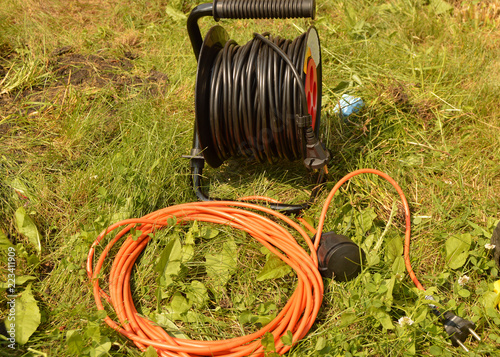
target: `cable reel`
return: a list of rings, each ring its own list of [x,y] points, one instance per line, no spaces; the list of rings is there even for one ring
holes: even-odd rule
[[[205,160],[212,168],[217,168],[226,160],[232,157],[248,157],[260,162],[274,163],[283,158],[291,161],[302,160],[308,169],[319,170],[326,166],[331,156],[318,139],[321,113],[322,75],[321,51],[318,33],[314,27],[310,27],[305,33],[292,40],[274,37],[269,34],[254,34],[254,38],[245,45],[238,45],[220,25],[213,26],[202,41],[198,21],[202,17],[211,16],[217,21],[222,18],[241,19],[288,18],[315,17],[315,0],[270,1],[266,0],[214,0],[213,3],[201,4],[192,11],[188,19],[187,26],[193,50],[198,62],[195,92],[195,127],[192,150],[190,155],[194,189],[200,201],[211,200],[201,191],[201,177]],[[299,212],[309,204],[295,205],[271,204],[272,208],[288,212]]]

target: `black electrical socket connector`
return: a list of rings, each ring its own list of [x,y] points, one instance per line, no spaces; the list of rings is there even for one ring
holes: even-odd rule
[[[363,250],[351,240],[345,236],[337,234],[334,232],[326,232],[321,235],[319,246],[317,252],[319,264],[319,270],[322,276],[328,278],[333,278],[338,281],[348,281],[354,279],[360,273],[365,258],[365,254]]]
[[[445,330],[449,336],[453,346],[460,346],[467,352],[469,351],[467,347],[463,344],[470,334],[477,340],[481,341],[480,336],[474,331],[475,325],[473,322],[467,320],[455,315],[452,311],[448,311],[440,315],[440,319],[444,326]]]

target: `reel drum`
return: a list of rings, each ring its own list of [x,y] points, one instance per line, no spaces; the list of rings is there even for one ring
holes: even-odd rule
[[[197,129],[197,133],[201,146],[205,160],[211,167],[215,168],[220,166],[224,162],[218,156],[213,145],[211,144],[210,140],[212,133],[210,126],[210,102],[211,80],[212,68],[218,54],[223,48],[226,43],[229,39],[228,33],[220,26],[214,26],[208,32],[203,43],[199,56],[195,89],[195,123]]]
[[[296,120],[280,108],[282,98],[274,98],[274,94],[267,99],[277,104],[271,110],[271,118],[265,118],[259,112],[255,118],[249,117],[229,120],[228,122],[218,123],[225,114],[215,110],[211,104],[211,95],[217,95],[217,103],[227,99],[227,95],[222,95],[221,91],[234,92],[235,88],[223,88],[213,82],[219,78],[218,68],[227,64],[216,63],[217,58],[228,41],[238,47],[221,26],[214,26],[207,33],[200,50],[195,90],[195,117],[197,133],[204,159],[212,168],[217,168],[229,157],[242,155],[252,157],[252,152],[258,161],[271,161],[271,157],[277,158],[300,159],[305,153],[305,141],[300,135],[302,128],[298,127]],[[302,45],[300,59],[295,68],[300,74],[307,101],[307,111],[311,116],[311,126],[318,137],[321,113],[321,101],[322,87],[321,54],[319,39],[317,31],[314,27],[310,27],[306,33]],[[257,72],[267,72],[269,78],[278,79],[276,64],[273,68],[265,59],[262,63],[257,64],[256,67],[261,66]],[[300,103],[299,91],[295,88],[282,88],[277,92],[278,96],[289,90],[293,90],[294,102]],[[243,142],[234,149],[227,149],[222,143],[230,145],[232,140]],[[242,98],[227,105],[227,111],[235,110],[234,106],[241,105]],[[280,152],[281,148],[293,146],[301,146],[293,150],[294,154]],[[261,131],[265,134],[260,141],[255,138],[253,131]],[[269,83],[265,86],[285,86],[287,83]],[[265,155],[261,154],[257,145],[264,146]],[[290,143],[291,136],[297,139],[298,143]],[[234,59],[228,66],[233,66],[240,57]],[[253,103],[257,103],[260,98],[252,98]],[[255,73],[247,74],[249,78],[254,78]],[[264,56],[260,56],[252,60],[259,61]],[[294,108],[296,112],[300,105],[294,104]],[[243,131],[243,125],[246,136],[238,134]],[[274,55],[273,50],[269,47],[268,52]],[[237,134],[227,135],[228,130]],[[255,87],[255,82],[248,85]],[[287,132],[288,140],[283,132]],[[256,97],[260,94],[252,93]],[[246,46],[251,46],[250,41]]]

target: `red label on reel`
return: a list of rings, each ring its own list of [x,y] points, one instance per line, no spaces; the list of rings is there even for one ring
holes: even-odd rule
[[[305,85],[305,91],[307,99],[308,108],[308,112],[312,117],[312,126],[314,130],[315,128],[317,112],[318,87],[317,80],[317,73],[316,64],[313,58],[309,57],[307,61],[307,65]]]

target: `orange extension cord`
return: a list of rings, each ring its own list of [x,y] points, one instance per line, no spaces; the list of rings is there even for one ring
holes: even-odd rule
[[[316,239],[314,243],[300,225],[286,216],[271,209],[250,203],[227,201],[211,201],[181,204],[159,210],[138,219],[127,219],[110,226],[96,238],[89,251],[87,262],[87,273],[92,283],[95,300],[98,310],[104,310],[102,298],[112,305],[119,320],[119,324],[107,316],[104,321],[112,328],[133,341],[143,351],[149,346],[153,346],[160,356],[232,356],[264,356],[264,350],[260,340],[269,331],[274,337],[277,353],[285,354],[292,346],[282,344],[281,337],[291,330],[294,344],[305,336],[314,323],[322,302],[323,294],[323,281],[318,269],[318,260],[316,252],[321,239]],[[149,241],[149,234],[168,225],[167,219],[175,216],[177,224],[188,221],[200,221],[226,225],[245,231],[285,262],[296,272],[298,279],[297,287],[290,299],[275,319],[258,331],[248,335],[219,341],[202,341],[174,338],[158,325],[138,314],[134,304],[130,287],[130,279],[134,263]],[[410,242],[410,213],[407,201],[399,185],[388,174],[372,169],[361,169],[346,175],[332,189],[325,202],[318,222],[317,237],[321,236],[326,215],[331,201],[340,186],[354,176],[365,173],[375,174],[389,181],[399,194],[405,211],[406,229],[404,249],[404,258],[407,271],[418,289],[424,290],[412,269],[409,256]],[[129,234],[114,259],[109,278],[109,295],[100,288],[99,283],[101,269],[106,257],[112,247],[134,227],[143,233],[134,241]],[[302,237],[308,245],[310,253],[306,252],[289,232],[274,221],[248,209],[258,211],[273,216],[294,228]],[[107,234],[120,227],[124,227],[106,246],[93,269],[93,262],[95,249]]]

